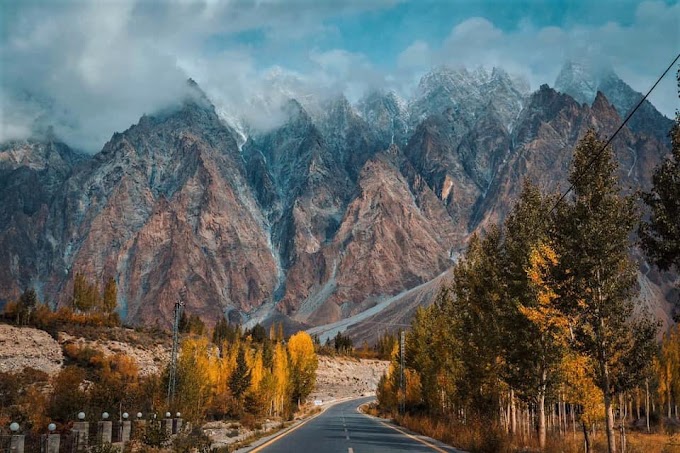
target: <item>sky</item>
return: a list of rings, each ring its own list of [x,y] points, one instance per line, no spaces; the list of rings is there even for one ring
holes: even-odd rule
[[[58,137],[70,145],[87,152],[98,152],[111,135],[136,123],[142,114],[151,114],[178,101],[184,91],[186,78],[194,78],[226,117],[240,117],[256,127],[271,127],[276,105],[289,97],[322,98],[342,93],[354,102],[370,89],[392,89],[407,99],[415,93],[420,77],[433,67],[444,65],[455,67],[500,66],[510,73],[526,77],[534,90],[544,83],[552,85],[565,60],[594,61],[612,66],[622,79],[638,91],[645,92],[680,51],[680,5],[679,1],[587,0],[481,0],[345,0],[106,0],[93,2],[58,0],[0,0],[0,142],[32,136],[52,124]],[[673,70],[651,96],[652,103],[670,118],[680,106]]]

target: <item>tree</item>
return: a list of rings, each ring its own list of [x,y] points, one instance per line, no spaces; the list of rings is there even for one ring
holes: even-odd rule
[[[353,345],[351,338],[348,336],[343,335],[339,330],[334,338],[333,343],[336,352],[342,354],[347,354],[352,351]]]
[[[48,411],[50,418],[57,421],[64,422],[71,420],[75,420],[78,412],[84,411],[87,406],[89,401],[88,394],[82,389],[81,385],[86,378],[85,371],[75,366],[69,366],[60,371],[54,378],[52,383],[53,389]]]
[[[622,390],[623,364],[634,352],[635,342],[633,333],[640,327],[630,322],[636,285],[635,267],[629,255],[630,246],[629,237],[638,219],[632,197],[621,196],[616,174],[617,166],[611,149],[598,140],[594,131],[588,131],[575,150],[569,181],[574,187],[571,199],[559,204],[554,213],[552,237],[555,250],[560,258],[554,277],[559,281],[558,290],[560,308],[574,323],[572,330],[574,337],[573,346],[596,364],[596,383],[603,393],[609,453],[615,452],[613,401],[616,392]]]
[[[639,232],[643,249],[656,265],[663,270],[673,268],[680,272],[680,111],[678,111],[670,134],[672,145],[672,155],[666,159],[656,168],[652,177],[652,188],[650,192],[642,193],[643,202],[651,209],[650,221],[640,223]],[[680,95],[680,70],[677,74]]]
[[[538,411],[539,444],[541,448],[545,448],[546,442],[546,426],[545,399],[549,389],[557,384],[556,376],[559,371],[563,357],[568,347],[569,320],[557,307],[556,302],[557,294],[550,276],[551,269],[558,263],[558,258],[553,249],[546,245],[540,244],[531,252],[529,268],[527,270],[531,287],[535,294],[531,304],[519,306],[520,311],[532,325],[535,334],[530,340],[534,361],[534,365],[528,365],[532,375],[529,379],[537,385],[536,396]]]
[[[671,418],[671,409],[674,395],[677,402],[678,395],[677,390],[680,379],[680,334],[676,325],[669,333],[664,335],[658,360],[656,364],[658,381],[658,392],[661,404],[665,404],[667,408],[667,416]]]
[[[589,428],[596,422],[602,419],[605,411],[602,391],[593,379],[594,371],[594,365],[593,361],[585,356],[572,352],[568,352],[564,357],[561,365],[563,369],[565,397],[568,401],[581,406],[581,410],[579,415],[585,442],[586,453],[590,453],[591,449],[591,442],[588,434]]]
[[[185,418],[195,423],[202,419],[210,404],[214,386],[214,381],[211,374],[211,365],[208,352],[209,344],[205,337],[185,338],[182,343],[177,365],[177,384],[175,396],[175,407],[184,414]]]
[[[248,390],[251,384],[251,371],[246,361],[244,345],[241,345],[238,350],[236,361],[236,367],[229,380],[229,387],[232,394],[239,404],[240,407],[246,391]]]
[[[116,283],[113,277],[109,277],[106,281],[104,288],[104,291],[102,299],[102,310],[106,313],[111,313],[116,309],[117,305],[117,288]]]
[[[291,387],[290,383],[291,373],[288,354],[282,343],[276,343],[273,356],[273,369],[272,371],[274,383],[274,393],[273,412],[282,415],[287,412],[289,407]]]
[[[501,231],[493,226],[482,240],[474,234],[471,239],[465,256],[454,270],[453,290],[451,307],[447,311],[450,322],[454,325],[460,340],[459,357],[462,375],[457,384],[457,395],[470,410],[483,418],[493,418],[497,412],[500,402],[500,380],[503,363],[503,339],[504,283],[500,265],[501,241]]]
[[[98,305],[99,292],[96,285],[91,284],[81,272],[76,272],[74,279],[72,300],[71,301],[72,306],[78,311],[83,312],[87,312],[89,311]]]
[[[508,383],[513,391],[517,390],[526,398],[535,401],[538,411],[538,429],[540,447],[545,448],[546,436],[545,398],[557,384],[557,375],[562,355],[567,345],[564,341],[564,323],[561,314],[555,305],[554,283],[549,271],[556,263],[557,257],[554,251],[548,244],[548,214],[550,207],[550,198],[543,196],[538,187],[526,180],[519,198],[506,220],[502,255],[504,279],[506,283],[506,306],[502,313],[503,327],[506,348],[504,354],[506,363],[504,372]]]
[[[253,328],[250,334],[251,334],[253,341],[260,343],[264,342],[267,338],[267,332],[265,328],[261,325],[258,322]]]
[[[23,292],[18,301],[16,306],[15,321],[17,325],[26,325],[30,323],[32,315],[38,304],[38,300],[37,295],[34,289],[28,288]]]
[[[313,342],[310,336],[305,331],[301,331],[291,336],[288,342],[288,351],[291,363],[292,381],[292,401],[298,403],[303,400],[310,394],[314,387],[316,379],[316,372],[318,365],[318,360],[314,350]]]

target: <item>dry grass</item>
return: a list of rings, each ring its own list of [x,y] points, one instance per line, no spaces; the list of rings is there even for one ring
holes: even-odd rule
[[[465,425],[445,420],[438,420],[419,415],[394,416],[394,421],[410,430],[439,440],[445,443],[472,453],[520,453],[541,452],[536,435],[526,438],[508,435],[503,428],[492,423],[475,422]],[[628,432],[626,436],[626,453],[680,453],[680,434]],[[549,436],[544,453],[584,453],[584,441],[581,432],[577,432],[575,436],[569,434],[565,436]],[[590,438],[593,453],[607,453],[606,437],[603,432],[598,432],[596,436]],[[385,416],[377,407],[370,405],[363,408],[364,412],[378,416]],[[616,442],[620,449],[620,439],[617,432]]]

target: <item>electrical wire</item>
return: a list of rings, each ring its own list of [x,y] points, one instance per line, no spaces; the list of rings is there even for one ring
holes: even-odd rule
[[[629,112],[625,119],[620,125],[614,133],[588,163],[585,170],[581,174],[577,176],[573,183],[569,187],[557,200],[547,215],[551,215],[558,206],[573,189],[575,184],[584,176],[590,168],[599,158],[619,132],[620,132],[633,115],[640,107],[663,78],[680,58],[680,52],[647,92],[638,103],[633,110]]]

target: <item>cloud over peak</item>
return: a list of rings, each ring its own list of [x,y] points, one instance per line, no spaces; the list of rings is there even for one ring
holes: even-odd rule
[[[0,141],[26,137],[52,124],[57,135],[73,146],[93,153],[99,150],[112,133],[127,128],[145,113],[150,114],[179,100],[188,77],[194,78],[220,110],[260,128],[276,124],[278,107],[290,97],[321,99],[343,93],[352,102],[373,88],[393,89],[405,97],[412,93],[422,75],[435,65],[498,66],[529,78],[533,87],[553,82],[565,59],[590,60],[610,64],[633,88],[644,92],[677,51],[680,43],[680,3],[649,1],[628,5],[636,11],[626,19],[613,16],[596,23],[574,20],[568,23],[539,23],[530,11],[510,27],[492,14],[437,15],[438,23],[418,22],[409,26],[414,9],[428,7],[418,2],[397,2],[393,0],[319,2],[180,0],[161,2],[150,0],[121,0],[106,2],[71,1],[14,2],[3,6],[4,20],[0,35]],[[654,94],[651,101],[669,116],[678,105],[673,78],[669,76]],[[435,36],[432,29],[444,30]]]

